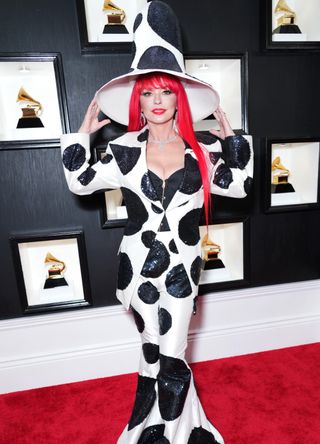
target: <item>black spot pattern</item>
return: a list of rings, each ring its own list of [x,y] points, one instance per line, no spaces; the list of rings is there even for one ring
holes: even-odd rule
[[[136,53],[136,44],[133,40],[131,50],[131,56],[132,60],[134,60]]]
[[[137,32],[136,31],[140,25],[142,21],[143,16],[140,12],[136,17],[135,22],[134,20],[133,32]]]
[[[172,326],[172,318],[170,314],[167,310],[163,308],[159,308],[158,314],[159,320],[159,329],[160,335],[164,335],[165,334],[169,331]]]
[[[217,142],[218,138],[214,135],[208,131],[198,131],[194,134],[196,134],[197,141],[206,145],[211,145]]]
[[[139,142],[143,142],[148,140],[149,131],[147,128],[146,130],[138,135],[137,139]]]
[[[192,262],[190,272],[191,277],[195,285],[198,285],[200,279],[202,264],[202,258],[199,256],[197,256],[195,260]]]
[[[128,424],[128,430],[132,429],[139,424],[147,417],[151,410],[156,398],[156,392],[154,387],[156,382],[156,379],[144,376],[138,375],[138,382],[136,394],[135,401],[132,413],[130,420]]]
[[[209,158],[212,164],[215,165],[216,165],[218,161],[222,158],[222,153],[220,152],[210,152],[209,154]]]
[[[191,154],[185,154],[185,172],[181,187],[180,188],[180,192],[190,195],[196,192],[200,189],[202,185],[202,181],[197,160],[193,158]]]
[[[156,2],[152,2],[149,8],[147,20],[151,28],[163,39],[179,50],[181,52],[183,51],[180,32],[179,23],[175,15],[170,7],[166,4]]]
[[[137,162],[141,154],[141,148],[133,147],[129,147],[110,143],[110,147],[116,160],[120,170],[123,175],[127,174],[133,169]]]
[[[164,244],[156,239],[154,239],[152,246],[148,254],[142,269],[141,275],[148,278],[156,278],[160,276],[163,272],[167,270],[170,264],[170,255],[166,248]]]
[[[62,160],[65,167],[67,169],[70,171],[76,171],[84,164],[86,157],[86,153],[85,149],[82,145],[78,144],[73,144],[69,146],[64,150]]]
[[[217,441],[212,433],[201,427],[199,427],[193,429],[188,440],[187,444],[219,444],[219,441]]]
[[[78,177],[77,181],[78,180],[83,186],[87,186],[94,178],[96,174],[96,172],[93,168],[89,167]]]
[[[158,196],[156,191],[149,176],[148,172],[146,172],[143,176],[141,182],[141,187],[142,191],[148,199],[153,200],[151,201],[156,201],[158,200]]]
[[[173,53],[167,49],[163,47],[159,46],[152,46],[147,49],[143,54],[140,59],[138,65],[138,69],[156,69],[154,70],[160,69],[169,70],[177,72],[183,72]]]
[[[141,284],[138,289],[138,295],[139,297],[144,303],[149,304],[153,304],[158,301],[160,296],[158,291],[157,288],[150,282],[148,281]]]
[[[192,293],[192,289],[186,272],[183,264],[179,264],[171,269],[167,274],[165,281],[166,288],[168,293],[172,296],[178,298],[184,298],[188,296]]]
[[[249,195],[250,190],[251,190],[253,182],[253,179],[251,177],[247,177],[244,182],[244,189],[247,195],[248,193]]]
[[[110,154],[107,154],[102,158],[101,163],[104,164],[108,164],[113,158],[114,157]]]
[[[158,425],[154,425],[150,426],[143,430],[143,431],[137,443],[138,444],[170,444],[169,440],[165,437],[164,436],[165,426],[164,424],[160,424]]]
[[[190,211],[180,219],[178,230],[180,239],[187,245],[191,246],[197,244],[200,238],[199,231],[199,221],[201,213],[201,208],[197,208]]]
[[[151,204],[151,207],[154,212],[158,214],[161,214],[163,211],[164,210],[160,208],[153,204]]]
[[[141,236],[141,239],[143,243],[147,248],[151,248],[155,239],[156,235],[156,233],[150,230],[143,232]]]
[[[169,421],[176,419],[181,415],[190,385],[191,372],[184,361],[180,359],[160,354],[160,370],[158,375],[159,407],[160,412],[163,419]]]
[[[223,189],[228,189],[230,185],[233,180],[232,172],[229,167],[224,164],[220,164],[217,168],[214,176],[213,183]]]
[[[151,343],[144,343],[142,347],[144,357],[147,363],[152,364],[156,363],[158,361],[159,357],[159,345]]]
[[[244,169],[250,159],[251,154],[250,151],[250,146],[247,140],[243,136],[239,135],[230,136],[226,137],[224,141],[222,141],[222,147],[224,156],[225,164],[230,168],[235,168]]]
[[[148,220],[149,216],[147,211],[142,201],[138,195],[129,189],[125,187],[121,187],[122,194],[125,202],[128,215],[128,220],[125,229],[124,234],[127,236],[133,235],[140,231],[144,223]]]
[[[144,321],[142,317],[138,311],[136,311],[131,305],[131,309],[133,313],[134,318],[137,328],[139,332],[140,333],[142,333],[144,331],[145,325]]]
[[[118,289],[123,290],[127,288],[131,281],[133,276],[133,271],[130,259],[126,253],[120,253],[120,260],[118,274]]]
[[[173,253],[178,254],[178,250],[175,242],[173,239],[169,242],[169,250]]]

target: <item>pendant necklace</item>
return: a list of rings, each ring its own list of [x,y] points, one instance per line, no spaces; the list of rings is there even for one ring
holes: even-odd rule
[[[153,139],[148,138],[150,139],[147,141],[154,143],[159,144],[159,149],[162,150],[163,150],[164,146],[169,143],[175,141],[177,137],[177,134],[176,134],[170,138],[166,139],[167,140],[160,141]]]

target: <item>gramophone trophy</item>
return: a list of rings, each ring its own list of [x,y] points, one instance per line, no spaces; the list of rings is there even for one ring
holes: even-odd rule
[[[208,233],[204,235],[201,243],[203,266],[203,270],[210,270],[215,269],[226,268],[222,261],[219,257],[221,251],[221,247],[210,239]]]
[[[301,34],[300,28],[295,24],[296,14],[287,4],[285,0],[279,0],[275,8],[274,13],[283,13],[277,19],[277,28],[273,30],[273,34]]]
[[[126,14],[124,10],[120,8],[116,5],[110,0],[104,0],[103,10],[106,14],[107,23],[104,27],[103,34],[127,34],[129,33],[124,23],[126,18]]]
[[[272,163],[272,174],[271,193],[284,193],[295,192],[295,191],[291,183],[287,182],[290,175],[290,171],[283,165],[282,166],[280,156],[277,156]]]
[[[22,117],[18,120],[17,128],[36,128],[45,127],[39,117],[42,112],[42,106],[40,102],[34,99],[27,93],[23,87],[21,87],[18,93],[17,100],[18,104],[22,111]]]
[[[64,262],[56,258],[49,252],[48,252],[45,259],[45,263],[47,270],[47,277],[44,285],[44,289],[49,289],[64,286],[68,286],[68,284],[63,276],[66,267]]]

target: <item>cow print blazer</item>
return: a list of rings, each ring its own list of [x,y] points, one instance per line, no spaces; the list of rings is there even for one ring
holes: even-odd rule
[[[159,226],[165,214],[172,234],[171,252],[179,253],[187,275],[189,288],[197,286],[200,278],[201,260],[201,252],[199,230],[199,221],[204,200],[201,177],[194,152],[186,142],[185,153],[185,167],[184,176],[178,190],[173,197],[165,211],[149,177],[146,159],[146,144],[149,130],[144,129],[138,132],[128,132],[108,144],[105,157],[100,161],[90,166],[88,162],[90,158],[89,135],[81,133],[64,134],[61,138],[62,157],[67,184],[72,192],[79,195],[84,195],[99,191],[121,188],[128,214],[128,219],[119,251],[120,259],[118,278],[117,297],[128,310],[142,268],[151,245],[154,241]],[[199,132],[195,134],[199,142],[208,153],[208,163],[211,193],[236,198],[246,197],[252,181],[253,169],[252,141],[250,136],[230,136],[222,141],[208,132]]]

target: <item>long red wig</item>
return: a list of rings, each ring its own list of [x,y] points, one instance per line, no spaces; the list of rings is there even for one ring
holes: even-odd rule
[[[183,140],[185,140],[194,152],[197,158],[202,180],[204,195],[204,200],[205,218],[208,226],[210,199],[210,191],[206,155],[197,140],[193,129],[191,113],[186,92],[181,82],[177,77],[164,73],[157,72],[139,76],[136,81],[132,92],[129,109],[129,120],[128,131],[139,131],[145,124],[141,118],[141,114],[140,97],[142,90],[154,88],[167,88],[177,95],[177,104],[176,129]]]

